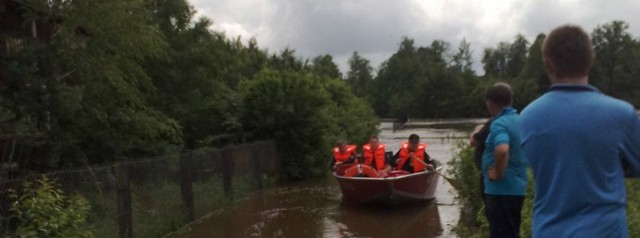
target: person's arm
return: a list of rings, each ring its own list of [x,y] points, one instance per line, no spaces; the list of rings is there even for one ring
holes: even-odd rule
[[[386,166],[381,170],[381,174],[382,173],[386,174],[392,170],[392,167],[388,164],[384,165]]]
[[[484,125],[477,125],[474,129],[470,136],[470,146],[472,147],[476,147],[479,143],[477,139],[476,140],[476,136],[484,127]]]
[[[497,146],[496,145],[494,152],[494,156],[495,162],[494,167],[489,169],[488,174],[489,179],[492,180],[499,180],[503,178],[504,176],[505,171],[507,167],[509,158],[509,144],[501,144]]]
[[[495,162],[492,168],[487,171],[488,178],[491,180],[498,180],[502,179],[505,173],[509,160],[509,145],[510,139],[504,124],[498,123],[493,123],[489,129],[495,134],[493,141],[495,145],[494,152],[494,160]]]
[[[423,162],[427,163],[425,165],[427,170],[432,170],[436,167],[434,162],[431,159],[431,158],[425,150],[424,155],[425,161]]]
[[[494,120],[490,119],[483,125],[477,125],[470,137],[470,145],[473,147],[477,147],[482,146],[485,141],[487,138],[490,132],[490,128],[493,121]]]
[[[640,119],[634,109],[631,113],[631,121],[627,124],[631,126],[626,130],[627,134],[621,150],[621,159],[625,177],[631,177],[636,178],[640,177]]]

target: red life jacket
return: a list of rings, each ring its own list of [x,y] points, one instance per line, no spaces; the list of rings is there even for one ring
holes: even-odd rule
[[[362,146],[363,151],[364,155],[364,164],[369,165],[373,167],[378,170],[380,170],[384,169],[386,164],[385,157],[385,150],[386,146],[385,144],[381,144],[379,143],[377,147],[377,148],[372,149],[371,145],[370,144],[366,144]],[[375,165],[373,162],[375,157]]]
[[[353,153],[355,153],[356,147],[356,145],[347,145],[346,148],[345,152],[343,153],[340,152],[339,147],[334,147],[334,150],[333,148],[335,162],[344,162],[348,160]]]
[[[400,160],[397,165],[396,169],[401,171],[403,167],[408,160],[409,158],[409,143],[405,141],[405,143],[404,141],[400,150],[399,157]],[[419,143],[416,149],[413,153],[416,159],[426,162],[424,157],[425,151],[427,147],[427,144],[423,143]],[[424,171],[426,166],[422,163],[415,161],[412,162],[413,172],[417,172]]]

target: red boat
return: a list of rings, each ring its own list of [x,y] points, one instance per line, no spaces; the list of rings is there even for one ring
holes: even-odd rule
[[[357,165],[342,165],[333,173],[339,184],[344,200],[356,203],[373,203],[396,204],[410,202],[432,200],[435,196],[439,175],[432,171],[426,171],[407,174],[403,174],[404,171],[392,171],[387,177],[353,177],[343,176],[346,169]],[[438,172],[442,172],[442,164],[438,161],[434,160]]]

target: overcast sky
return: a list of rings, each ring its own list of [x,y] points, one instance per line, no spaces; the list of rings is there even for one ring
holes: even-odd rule
[[[433,40],[443,40],[449,42],[453,50],[464,37],[471,44],[477,73],[481,74],[480,58],[484,48],[497,46],[499,41],[512,42],[517,34],[523,34],[531,43],[539,33],[547,33],[555,27],[568,23],[580,25],[590,34],[596,26],[620,20],[630,23],[629,31],[635,39],[640,38],[640,1],[636,0],[221,0],[189,0],[197,11],[197,16],[205,16],[213,21],[212,30],[223,31],[229,37],[241,36],[245,43],[250,37],[255,37],[260,47],[272,53],[279,53],[287,47],[295,50],[298,57],[302,59],[312,58],[319,55],[331,54],[343,73],[348,70],[347,62],[354,51],[369,60],[375,69],[395,52],[404,36],[414,39],[415,46],[429,46]]]

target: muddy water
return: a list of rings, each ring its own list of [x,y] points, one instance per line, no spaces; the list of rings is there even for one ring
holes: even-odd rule
[[[458,222],[458,206],[454,203],[455,191],[442,179],[438,186],[435,200],[422,203],[390,207],[368,207],[349,204],[342,201],[340,190],[332,176],[326,179],[287,184],[259,192],[229,208],[215,212],[182,230],[179,234],[170,237],[178,238],[231,237],[456,237],[450,229]],[[391,123],[381,123],[380,142],[387,144],[387,151],[397,151],[402,143],[412,132],[420,135],[421,141],[428,143],[428,152],[432,158],[440,160],[445,165],[444,172],[448,169],[446,164],[453,156],[453,151],[459,141],[465,141],[474,125],[483,122],[483,120],[449,120],[445,121],[433,121],[411,122],[409,127],[393,132]]]

